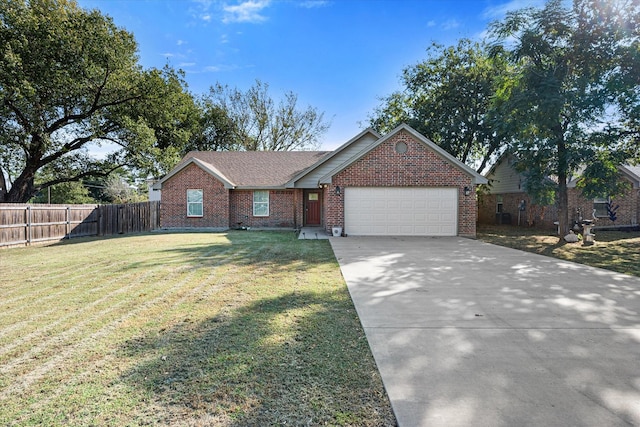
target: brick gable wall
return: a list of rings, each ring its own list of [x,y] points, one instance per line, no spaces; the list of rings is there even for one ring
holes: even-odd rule
[[[161,216],[161,226],[171,228],[194,227],[204,227],[227,228],[229,224],[229,192],[221,182],[194,164],[190,164],[174,176],[169,179],[162,184]],[[186,210],[187,189],[203,189],[203,217],[187,217]]]
[[[347,187],[405,187],[409,186],[430,187],[455,187],[459,189],[458,224],[458,235],[476,237],[476,218],[477,210],[475,192],[468,196],[464,196],[464,186],[474,188],[472,177],[441,157],[422,143],[416,140],[407,131],[401,131],[393,137],[376,147],[364,157],[354,163],[333,177],[332,188],[325,192],[326,222],[327,231],[331,232],[331,227],[336,226],[344,227],[344,191],[338,196],[333,190],[334,186]],[[396,153],[395,147],[398,142],[405,142],[409,148],[405,154]]]

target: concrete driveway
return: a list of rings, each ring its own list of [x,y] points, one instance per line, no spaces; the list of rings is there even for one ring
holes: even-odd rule
[[[400,426],[619,426],[640,425],[640,278],[628,276],[462,238],[349,238],[331,238],[331,243],[359,315]]]

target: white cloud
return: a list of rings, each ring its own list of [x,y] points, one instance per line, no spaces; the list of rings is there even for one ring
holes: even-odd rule
[[[200,7],[206,10],[211,6],[212,1],[210,0],[192,0],[196,3],[200,5]]]
[[[449,19],[441,24],[441,28],[444,30],[449,30],[457,28],[461,25],[460,22],[455,19]]]
[[[545,0],[511,0],[507,2],[488,7],[485,9],[482,15],[484,19],[499,19],[505,16],[509,12],[529,7],[540,7],[544,6]]]
[[[242,69],[253,68],[255,65],[248,65],[242,66],[235,64],[222,64],[218,65],[212,65],[204,67],[201,72],[229,72],[238,70]]]
[[[300,7],[311,9],[312,8],[316,8],[328,6],[330,2],[326,0],[307,0],[296,4]]]
[[[176,56],[174,53],[166,52],[168,53],[161,53],[161,57],[162,56],[169,58]]]
[[[234,22],[247,23],[257,23],[265,21],[267,18],[261,14],[262,10],[269,6],[270,0],[249,0],[233,6],[225,5],[222,7],[225,14],[223,18],[223,23],[230,23]]]
[[[201,16],[201,19],[206,22],[210,22],[211,20],[211,15],[209,14],[205,14]]]
[[[426,25],[428,26],[426,27],[434,27],[436,25],[436,21],[435,20],[431,20],[429,21],[428,21]]]
[[[182,40],[177,40],[176,45],[180,46],[186,43],[186,41]]]
[[[178,63],[178,67],[191,67],[196,65],[196,63],[194,62],[183,62],[179,64]]]

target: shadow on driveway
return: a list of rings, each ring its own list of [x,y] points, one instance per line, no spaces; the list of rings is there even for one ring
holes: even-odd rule
[[[330,240],[364,328],[400,426],[617,426],[640,425],[640,279],[600,269],[461,238],[332,238]]]

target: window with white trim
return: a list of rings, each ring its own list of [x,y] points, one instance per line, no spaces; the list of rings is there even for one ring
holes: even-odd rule
[[[600,197],[599,198],[595,198],[593,201],[593,205],[594,215],[596,218],[609,217],[609,212],[608,214],[607,206],[609,202],[609,198]]]
[[[187,189],[187,217],[203,217],[203,189]]]
[[[262,217],[269,216],[269,191],[263,190],[253,191],[253,216]]]

